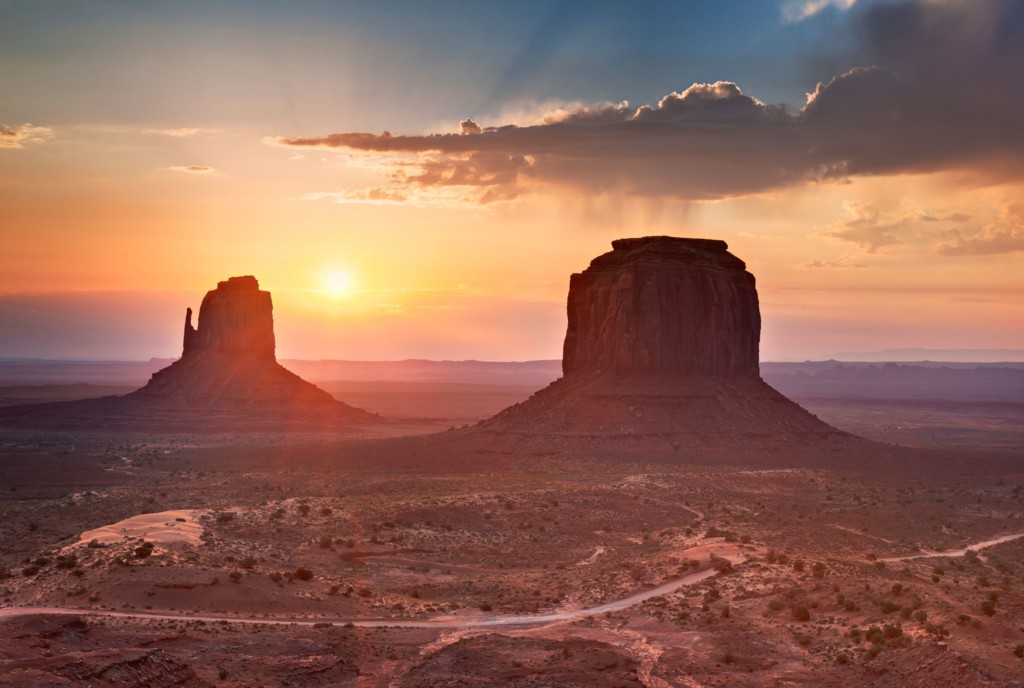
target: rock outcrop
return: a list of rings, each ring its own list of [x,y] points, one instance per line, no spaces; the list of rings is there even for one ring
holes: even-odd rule
[[[192,326],[192,309],[186,309],[182,356],[178,361],[154,374],[148,384],[127,397],[149,405],[172,409],[200,410],[207,412],[250,414],[274,419],[283,417],[316,419],[337,416],[340,421],[378,421],[377,417],[337,401],[331,395],[287,370],[276,361],[272,298],[269,292],[261,290],[254,276],[228,278],[206,294],[200,308],[197,327]]]
[[[769,449],[851,437],[829,426],[761,381],[758,368],[760,317],[754,278],[721,241],[660,236],[614,241],[612,251],[594,259],[585,271],[571,276],[567,309],[568,325],[564,344],[563,377],[527,400],[478,425],[475,429],[543,450],[555,446],[562,450],[662,450]]]
[[[191,355],[220,354],[259,360],[275,360],[275,342],[271,296],[269,292],[260,290],[257,279],[252,276],[233,277],[218,283],[217,289],[209,291],[204,298],[200,307],[198,329],[193,328],[191,324],[192,308],[187,308],[183,348],[183,358]]]
[[[759,310],[754,277],[745,270],[745,263],[728,252],[725,241],[657,236],[613,241],[613,251],[594,259],[585,271],[571,276],[568,299],[568,324],[563,351],[563,370],[566,377],[605,371],[618,376],[640,373],[667,375],[697,375],[758,377]]]

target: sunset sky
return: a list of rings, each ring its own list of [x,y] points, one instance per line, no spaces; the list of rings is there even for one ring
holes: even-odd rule
[[[619,237],[666,234],[724,239],[757,278],[763,319],[762,360],[818,358],[837,352],[903,348],[1024,348],[1024,0],[718,0],[714,2],[151,2],[0,0],[0,357],[139,359],[179,355],[185,306],[197,308],[204,292],[231,275],[253,274],[273,294],[279,358],[527,360],[560,356],[568,280]]]

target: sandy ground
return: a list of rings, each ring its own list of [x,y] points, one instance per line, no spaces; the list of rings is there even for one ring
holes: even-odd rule
[[[108,525],[84,532],[80,537],[80,541],[69,547],[78,547],[94,540],[101,544],[112,544],[126,540],[141,539],[158,544],[184,543],[198,546],[204,530],[198,519],[208,510],[182,509],[139,515]]]

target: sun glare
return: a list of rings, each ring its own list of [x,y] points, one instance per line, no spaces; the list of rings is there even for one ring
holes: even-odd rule
[[[328,273],[325,278],[324,285],[328,293],[339,296],[348,294],[351,290],[352,286],[352,280],[350,275],[345,271],[335,270]]]

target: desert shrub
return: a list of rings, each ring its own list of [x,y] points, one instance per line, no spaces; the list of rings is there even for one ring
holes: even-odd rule
[[[737,538],[736,534],[734,532],[722,529],[712,526],[707,529],[705,536],[709,538],[719,537],[723,537],[729,542],[735,542]]]
[[[986,599],[982,601],[980,607],[982,612],[988,616],[994,616],[996,609],[996,602],[991,599]]]
[[[805,568],[805,564],[804,560],[800,559],[795,559],[793,563],[792,567],[795,572],[803,572]]]
[[[281,572],[276,571],[269,574],[269,578],[275,583],[279,583],[283,580],[283,576]]]
[[[823,578],[826,571],[826,565],[822,562],[815,562],[812,566],[812,573],[815,578]]]
[[[56,567],[60,569],[74,569],[77,565],[77,556],[74,554],[68,554],[66,555],[59,555],[56,560]]]
[[[363,587],[358,590],[357,594],[362,597],[367,598],[372,596],[372,592],[369,588]]]
[[[300,504],[298,508],[299,515],[306,516],[310,513],[310,506],[307,504]]]
[[[321,516],[328,516],[332,515],[333,511],[330,507],[323,507],[320,511]]]
[[[950,634],[949,630],[943,625],[930,622],[925,624],[925,632],[939,638],[948,637]]]
[[[330,549],[333,543],[333,539],[328,536],[322,536],[318,542],[319,547],[325,549]]]
[[[299,580],[304,581],[308,581],[312,579],[314,574],[311,570],[304,567],[299,567],[294,571],[293,577]]]
[[[841,653],[836,656],[836,660],[837,664],[844,665],[848,664],[850,660],[850,656],[845,653]]]
[[[239,583],[242,577],[242,573],[239,571],[232,571],[229,575],[230,580],[235,583]]]
[[[791,610],[793,618],[799,621],[805,622],[810,620],[811,616],[809,611],[806,607],[802,606],[794,606]]]
[[[492,611],[493,608],[491,604],[485,602],[480,604],[479,607],[480,610],[486,612]]]
[[[36,565],[32,564],[23,568],[22,571],[23,576],[28,577],[34,576],[40,571],[40,567]]]
[[[897,582],[893,584],[891,590],[894,595],[899,595],[903,592],[904,588],[902,584]]]
[[[1014,655],[1019,658],[1024,658],[1024,644],[1019,644],[1014,647],[1013,652]]]
[[[883,599],[878,602],[878,605],[881,612],[886,614],[891,613],[897,612],[901,609],[901,605],[891,600]]]
[[[143,543],[134,549],[134,555],[139,558],[144,558],[149,557],[152,553],[154,548],[154,544],[145,540]]]
[[[922,610],[919,610],[914,613],[914,618],[920,623],[924,623],[927,619],[928,615],[926,611]]]
[[[256,558],[251,556],[247,556],[239,561],[239,566],[244,569],[252,569],[256,566],[257,562]]]
[[[235,512],[222,512],[217,514],[216,518],[216,522],[222,524],[228,523],[233,521],[235,517]]]

